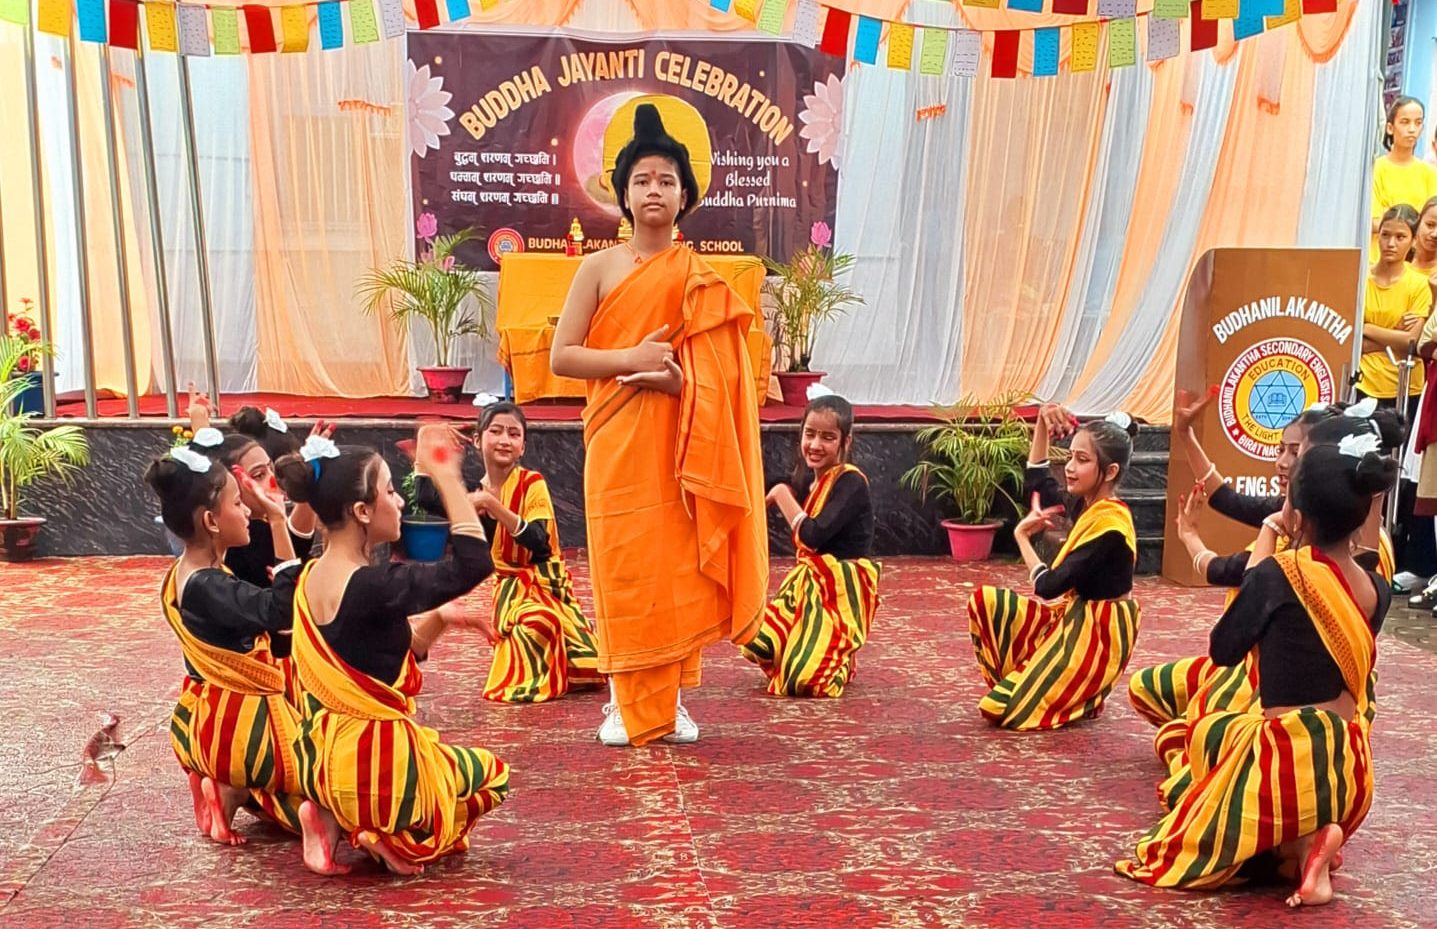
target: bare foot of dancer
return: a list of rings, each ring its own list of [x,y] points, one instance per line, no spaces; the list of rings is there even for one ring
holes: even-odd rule
[[[373,832],[366,831],[359,834],[360,846],[384,863],[388,870],[395,874],[402,875],[415,875],[423,872],[423,866],[404,861],[383,843],[378,838]]]
[[[200,834],[206,837],[210,836],[211,818],[209,806],[202,789],[202,776],[191,771],[188,775],[188,782],[191,794],[196,825]]]
[[[348,874],[351,869],[350,865],[337,863],[333,857],[339,841],[339,827],[332,814],[307,799],[300,805],[299,814],[302,830],[303,859],[306,866],[315,873],[328,876]]]
[[[209,811],[210,823],[209,835],[215,842],[235,846],[245,844],[247,840],[231,830],[233,816],[248,795],[246,791],[220,784],[210,778],[204,778],[201,787]]]
[[[1324,905],[1330,902],[1333,896],[1329,873],[1331,862],[1342,846],[1344,835],[1339,825],[1330,824],[1320,829],[1312,836],[1311,844],[1302,869],[1301,880],[1298,890],[1286,900],[1289,907]]]

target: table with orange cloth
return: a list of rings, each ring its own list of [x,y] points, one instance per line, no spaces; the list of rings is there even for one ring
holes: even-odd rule
[[[498,360],[510,374],[516,403],[524,403],[542,399],[583,399],[585,392],[583,381],[555,376],[549,368],[549,355],[557,320],[581,259],[560,254],[519,252],[506,254],[500,262],[496,317],[498,336]],[[708,264],[735,289],[739,296],[758,311],[764,274],[762,264],[752,257],[704,256]],[[747,340],[760,403],[767,397],[770,371],[771,340],[759,314]]]

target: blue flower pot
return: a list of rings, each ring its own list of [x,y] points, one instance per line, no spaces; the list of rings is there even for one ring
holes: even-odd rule
[[[449,524],[446,520],[428,517],[406,517],[402,519],[401,538],[407,560],[419,562],[436,562],[444,557],[449,536]]]
[[[41,372],[34,371],[24,374],[14,375],[14,379],[28,381],[28,386],[19,395],[14,404],[14,413],[28,413],[43,414],[43,393]]]

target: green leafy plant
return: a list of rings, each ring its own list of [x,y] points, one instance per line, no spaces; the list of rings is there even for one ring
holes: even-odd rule
[[[89,464],[89,446],[82,429],[77,426],[62,426],[42,430],[31,423],[39,414],[19,411],[18,401],[21,393],[30,386],[27,380],[15,376],[24,352],[34,350],[28,339],[23,345],[17,340],[0,341],[0,516],[11,521],[18,518],[22,490],[46,475],[68,481],[79,468]]]
[[[1032,427],[1014,414],[1014,406],[1024,398],[1010,395],[984,404],[969,397],[952,406],[934,408],[943,423],[920,430],[914,438],[923,448],[923,459],[901,477],[901,484],[928,499],[951,502],[961,523],[976,525],[986,521],[999,494],[1022,513],[1023,509],[1014,496],[1021,488],[1025,464],[1032,443]]]
[[[414,261],[401,259],[384,268],[372,269],[359,279],[357,290],[367,314],[377,313],[387,305],[395,320],[407,323],[413,316],[424,320],[432,331],[438,367],[449,367],[454,340],[470,334],[485,340],[489,335],[488,314],[492,306],[480,272],[458,262],[454,253],[460,245],[476,237],[471,227],[449,235],[437,236],[434,214],[424,213],[416,225],[427,246]]]
[[[787,262],[779,262],[771,258],[762,259],[767,275],[763,291],[773,300],[772,331],[776,366],[789,373],[809,371],[814,340],[821,325],[828,320],[844,313],[852,306],[864,304],[863,298],[858,292],[839,283],[838,279],[851,271],[856,259],[853,255],[831,253],[828,249],[832,236],[827,224],[820,222],[813,225],[810,245],[797,253]]]
[[[401,493],[407,502],[406,515],[410,517],[422,518],[430,515],[419,505],[417,485],[418,471],[411,470],[404,478],[401,483]]]

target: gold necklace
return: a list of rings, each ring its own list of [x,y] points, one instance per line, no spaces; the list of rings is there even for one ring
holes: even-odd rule
[[[636,250],[630,241],[625,241],[624,244],[634,256],[634,264],[636,265],[641,264],[644,259]]]

